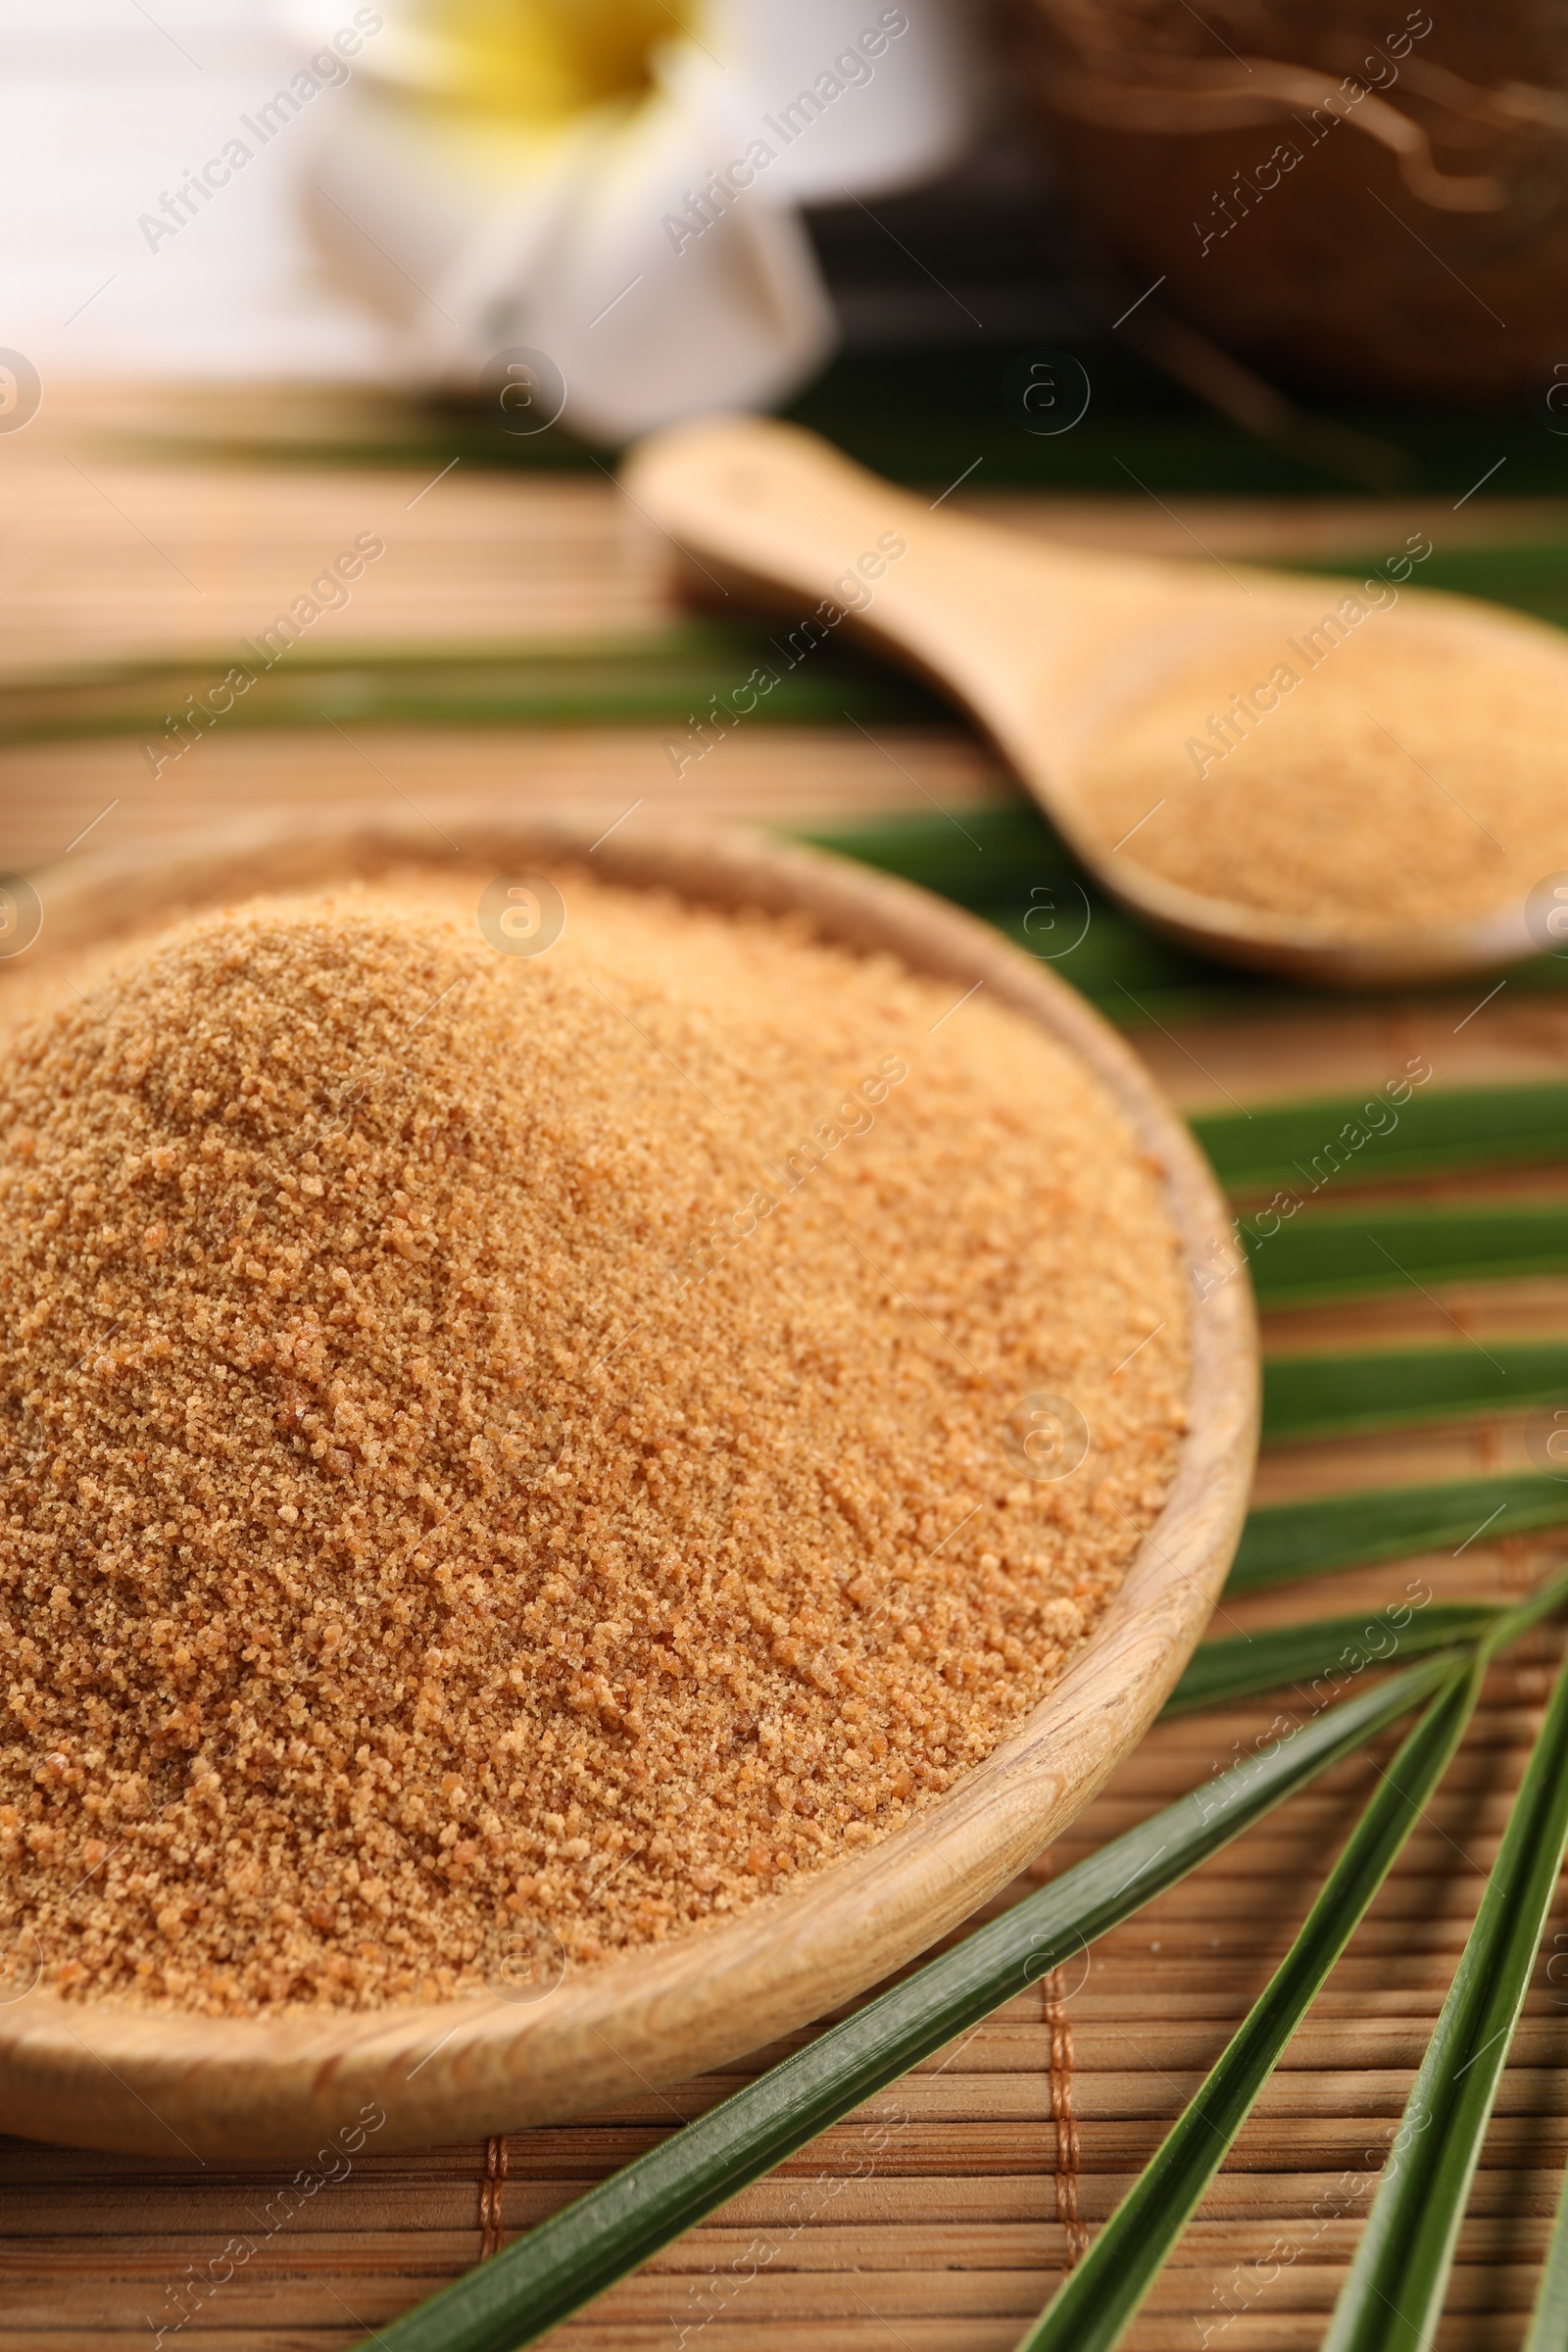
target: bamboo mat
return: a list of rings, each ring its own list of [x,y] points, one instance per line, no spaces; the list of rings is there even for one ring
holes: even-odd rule
[[[1153,2150],[1298,1924],[1377,1764],[1344,1765],[1126,1927],[832,2132],[559,2332],[570,2352],[633,2352],[702,2342],[704,2352],[1005,2352]],[[387,468],[352,473],[150,466],[62,429],[0,446],[8,675],[148,653],[219,651],[260,626],[359,530],[382,531],[388,552],[338,626],[343,645],[656,629],[669,621],[662,549],[607,481]],[[0,2139],[0,2352],[121,2351],[192,2315],[164,2340],[197,2352],[328,2352],[368,2332],[733,2088],[746,2067],[563,2127],[399,2157],[365,2151],[270,2235],[262,2211],[292,2169],[115,2158]],[[1272,2084],[1128,2341],[1140,2351],[1293,2352],[1318,2343],[1380,2163],[1465,1935],[1544,1702],[1557,1637],[1544,1634],[1496,1671],[1462,1754]],[[85,827],[107,848],[274,806],[410,799],[438,826],[444,801],[497,793],[620,811],[632,803],[806,825],[937,804],[958,815],[1008,791],[991,757],[958,728],[757,730],[678,779],[659,727],[332,730],[214,737],[156,780],[138,745],[118,740],[0,749],[0,868],[58,858]],[[1568,1006],[1518,989],[1493,1001],[1322,1007],[1137,1032],[1136,1043],[1186,1108],[1381,1082],[1422,1051],[1441,1084],[1568,1073]],[[1519,2343],[1568,2146],[1568,1933],[1544,1950],[1477,2180],[1440,2346],[1478,2352]],[[1086,540],[1165,550],[1186,526],[1227,555],[1320,554],[1416,528],[1419,511],[1077,501],[1065,519]],[[1270,1343],[1307,1347],[1568,1333],[1568,1283],[1539,1281],[1270,1317]],[[1517,1427],[1499,1420],[1273,1449],[1260,1468],[1259,1499],[1506,1468],[1524,1459]],[[1221,1632],[1383,1604],[1413,1585],[1442,1598],[1518,1593],[1562,1550],[1549,1537],[1489,1542],[1228,1604]],[[1277,1710],[1262,1701],[1160,1725],[1014,1893],[1054,1873],[1189,1787],[1266,1731]],[[1563,530],[1558,510],[1479,502],[1460,519],[1477,541]],[[1040,528],[1057,510],[1009,499],[1010,517]],[[1535,1170],[1528,1192],[1568,1191],[1568,1171]]]

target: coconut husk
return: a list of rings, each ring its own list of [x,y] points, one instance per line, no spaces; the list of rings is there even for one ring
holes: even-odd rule
[[[1141,287],[1162,278],[1161,302],[1275,381],[1433,401],[1487,402],[1546,393],[1557,360],[1568,362],[1568,17],[1537,0],[1506,0],[1435,14],[1392,0],[1225,0],[1197,12],[1178,0],[1009,0],[1016,51],[1070,199],[1095,249]]]

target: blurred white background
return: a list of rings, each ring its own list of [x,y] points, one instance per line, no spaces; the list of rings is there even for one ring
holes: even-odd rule
[[[301,227],[298,190],[303,158],[346,89],[327,89],[177,233],[150,249],[137,220],[236,132],[239,116],[264,103],[304,61],[306,46],[283,35],[268,0],[0,0],[0,207],[8,228],[0,249],[0,345],[24,351],[45,376],[372,377],[379,373],[384,330],[329,286]]]

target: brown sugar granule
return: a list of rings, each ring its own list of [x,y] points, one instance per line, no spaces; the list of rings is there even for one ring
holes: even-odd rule
[[[0,1884],[7,1932],[38,1939],[47,1984],[75,1995],[230,2012],[435,1999],[509,1982],[509,1953],[547,1929],[574,1963],[690,1930],[869,1839],[950,1787],[1034,1706],[1084,1639],[1167,1494],[1183,1421],[1188,1313],[1158,1181],[1100,1085],[1066,1051],[996,1003],[813,939],[803,923],[704,911],[563,872],[566,935],[536,957],[494,953],[474,921],[483,874],[389,881],[208,913],[87,973],[0,1041],[0,1618],[8,1709],[0,1735]],[[1028,1400],[1045,1393],[1082,1416],[1088,1452],[1068,1476],[1043,1480]]]
[[[1138,707],[1108,735],[1082,778],[1084,815],[1120,862],[1135,862],[1185,888],[1348,939],[1386,932],[1408,933],[1496,914],[1523,902],[1542,879],[1568,868],[1568,646],[1498,655],[1389,632],[1384,616],[1372,612],[1336,641],[1265,639],[1210,660]]]

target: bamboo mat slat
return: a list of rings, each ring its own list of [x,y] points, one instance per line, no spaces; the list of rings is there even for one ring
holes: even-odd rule
[[[996,797],[1004,783],[994,760],[978,746],[955,733],[879,729],[875,743],[846,731],[790,727],[719,746],[682,779],[668,752],[668,730],[646,727],[485,728],[465,735],[438,728],[355,727],[211,737],[157,776],[138,740],[0,747],[0,870],[23,870],[61,859],[88,826],[92,848],[135,853],[187,832],[279,808],[311,811],[329,804],[362,811],[427,812],[437,845],[442,802],[508,801],[520,808],[565,801],[610,824],[640,801],[646,811],[805,827],[902,813],[924,794],[955,812]]]
[[[0,454],[0,540],[11,586],[3,669],[10,674],[83,662],[227,650],[264,630],[365,534],[385,547],[309,632],[312,650],[525,636],[613,635],[652,627],[664,611],[662,550],[601,482],[563,476],[513,482],[459,466],[445,480],[431,481],[436,469],[345,472],[136,465],[89,450],[33,455],[19,438]]]
[[[53,391],[36,428],[0,439],[0,535],[13,600],[0,672],[221,646],[261,629],[361,532],[376,532],[387,550],[355,585],[352,604],[318,625],[343,645],[624,631],[654,626],[664,609],[662,553],[632,508],[595,472],[511,474],[445,458],[335,467],[285,462],[246,468],[209,459],[153,460],[128,454],[132,432],[159,428],[158,398],[130,391],[117,404]],[[954,502],[1009,524],[1103,549],[1190,558],[1196,536],[1219,556],[1310,563],[1396,550],[1422,531],[1445,551],[1501,540],[1519,544],[1568,537],[1568,500],[1477,498],[1457,513],[1441,494],[1393,500],[1123,499],[966,491]]]
[[[562,2352],[1009,2352],[1083,2236],[1106,2219],[1285,1948],[1370,1782],[1373,1764],[1352,1759],[1095,1948],[1084,1965],[1010,2002],[956,2051],[939,2054],[560,2330]],[[10,606],[1,669],[219,646],[257,627],[358,529],[384,527],[388,551],[343,614],[363,642],[653,630],[671,620],[661,551],[598,479],[453,474],[414,504],[424,474],[153,466],[58,430],[29,457],[18,438],[0,447],[0,532]],[[189,2352],[336,2352],[463,2271],[481,2254],[488,2155],[483,2142],[355,2162],[270,2235],[261,2216],[293,2168],[131,2159],[0,2139],[0,2352],[127,2352],[191,2314],[164,2342]],[[1494,1674],[1467,1743],[1129,2338],[1133,2352],[1302,2352],[1318,2343],[1365,2210],[1365,2180],[1387,2145],[1471,1919],[1548,1690],[1557,1640],[1542,1635]],[[96,817],[95,841],[117,848],[269,808],[409,798],[432,819],[461,798],[569,799],[612,819],[630,804],[804,825],[939,804],[958,814],[1008,790],[991,756],[956,727],[887,730],[871,745],[847,729],[744,730],[680,778],[659,727],[216,733],[155,781],[138,744],[108,740],[0,749],[0,868],[48,860]],[[1186,1108],[1379,1084],[1421,1052],[1443,1085],[1568,1073],[1568,1006],[1507,992],[1462,1028],[1469,1001],[1317,1008],[1137,1033],[1152,1067]],[[1441,2352],[1516,2352],[1568,2150],[1568,1905],[1559,1904],[1513,2050],[1461,2242]],[[803,2037],[710,2077],[564,2127],[512,2135],[497,2191],[503,2234],[524,2230]],[[1328,1348],[1568,1333],[1568,1281],[1529,1281],[1270,1315],[1269,1345]],[[1417,1585],[1439,1599],[1517,1595],[1568,1547],[1548,1534],[1354,1571],[1225,1603],[1219,1634],[1381,1606]],[[1526,1461],[1518,1426],[1496,1417],[1270,1450],[1259,1499],[1495,1473]],[[1163,1723],[996,1909],[1082,1858],[1266,1734],[1278,1710],[1270,1699]],[[1202,535],[1228,555],[1322,554],[1421,518],[1368,509],[1206,505]],[[1135,504],[1005,502],[1012,520],[1164,553],[1175,525]],[[1523,503],[1452,518],[1468,531],[1563,536],[1568,509]],[[240,2239],[256,2250],[215,2293],[190,2302],[187,2283]],[[1568,1170],[1537,1169],[1524,1190],[1568,1194]]]

